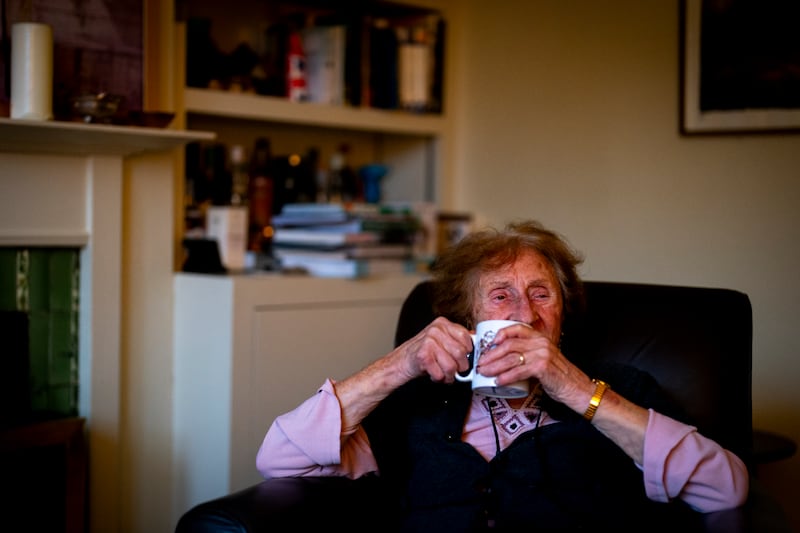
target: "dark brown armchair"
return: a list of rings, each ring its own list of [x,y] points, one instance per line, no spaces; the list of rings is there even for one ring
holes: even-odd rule
[[[748,295],[733,290],[626,283],[586,282],[587,310],[582,318],[565,325],[565,339],[573,339],[566,353],[627,363],[649,372],[696,423],[702,432],[738,454],[751,470],[751,490],[748,501],[741,508],[706,514],[678,512],[667,530],[735,532],[790,532],[790,527],[782,510],[759,483],[754,466],[751,391],[752,337],[752,312]],[[394,503],[383,492],[380,477],[370,476],[353,481],[340,478],[297,478],[268,480],[239,492],[199,504],[184,514],[177,526],[177,533],[220,531],[248,532],[300,530],[311,527],[329,527],[343,521],[347,530],[392,531]],[[413,290],[403,306],[396,330],[395,342],[400,343],[415,334],[432,319],[428,284],[424,282]]]

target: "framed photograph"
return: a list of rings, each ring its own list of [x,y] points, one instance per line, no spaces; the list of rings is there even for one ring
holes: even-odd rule
[[[682,33],[682,53],[681,130],[683,134],[800,131],[800,6],[800,2],[745,0],[682,0],[681,9]]]

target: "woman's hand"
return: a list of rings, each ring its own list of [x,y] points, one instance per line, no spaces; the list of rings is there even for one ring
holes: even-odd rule
[[[401,371],[408,380],[427,374],[434,382],[452,383],[455,379],[455,373],[468,371],[469,367],[468,355],[472,352],[472,341],[469,330],[442,317],[438,317],[419,333],[396,349],[389,357],[397,357]]]
[[[342,407],[343,427],[354,427],[376,407],[378,403],[403,384],[413,379],[428,374],[433,381],[450,383],[454,381],[456,372],[469,370],[467,355],[472,351],[472,339],[467,329],[442,317],[436,319],[415,336],[353,375],[335,384],[336,393]]]
[[[596,386],[587,375],[568,360],[553,341],[540,332],[523,325],[502,328],[494,338],[494,347],[481,355],[479,367],[484,375],[495,375],[499,385],[505,385],[526,378],[537,379],[548,396],[581,414],[585,412]],[[605,392],[600,408],[592,420],[597,429],[613,441],[638,464],[643,464],[644,438],[649,416],[647,410],[630,402],[616,393],[613,388]]]
[[[544,390],[552,399],[567,404],[582,405],[586,395],[586,390],[593,389],[590,378],[563,355],[558,346],[546,334],[524,325],[514,325],[499,330],[494,338],[492,348],[483,353],[479,361],[479,369],[482,374],[489,376],[496,376],[498,385],[510,384],[523,379],[533,378],[540,382]]]

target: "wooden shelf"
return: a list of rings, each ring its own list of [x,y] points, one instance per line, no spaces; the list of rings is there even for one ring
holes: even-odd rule
[[[217,135],[210,132],[188,131],[155,128],[94,124],[60,121],[40,121],[0,118],[0,152],[69,155],[104,155],[127,156],[150,151],[160,151],[177,147],[189,142],[213,140]]]
[[[284,98],[264,96],[207,89],[184,88],[184,102],[186,112],[192,114],[307,125],[312,126],[424,136],[436,136],[442,134],[444,127],[444,118],[440,115],[413,114],[408,112],[306,103],[291,102]]]

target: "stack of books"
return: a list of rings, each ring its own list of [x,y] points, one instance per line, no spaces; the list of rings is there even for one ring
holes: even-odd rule
[[[394,274],[415,272],[417,268],[413,255],[413,243],[420,225],[412,213],[374,205],[359,205],[347,207],[341,204],[302,203],[285,205],[281,213],[273,217],[273,254],[284,271],[300,271],[319,277],[358,278],[376,275]]]

